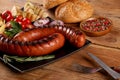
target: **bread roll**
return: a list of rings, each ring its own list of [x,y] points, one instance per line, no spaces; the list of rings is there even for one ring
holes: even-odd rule
[[[92,16],[93,12],[93,9],[91,5],[85,0],[70,0],[66,2],[57,7],[55,11],[55,17],[60,20],[64,21],[66,23],[74,23],[79,22]]]
[[[45,4],[45,8],[50,9],[58,5],[67,1],[69,0],[46,0]]]

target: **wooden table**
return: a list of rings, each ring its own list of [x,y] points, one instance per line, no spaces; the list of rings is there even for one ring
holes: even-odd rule
[[[91,44],[85,48],[69,56],[59,60],[58,61],[45,66],[41,68],[34,69],[34,70],[23,73],[17,73],[8,68],[6,65],[1,62],[0,63],[0,80],[110,80],[110,76],[104,74],[99,72],[92,74],[85,74],[77,72],[70,70],[72,69],[71,65],[74,63],[78,63],[87,66],[96,67],[97,65],[91,58],[86,55],[86,52],[90,52],[96,55],[97,56],[110,66],[120,66],[120,4],[120,0],[87,0],[91,3],[95,10],[94,13],[94,15],[104,16],[109,18],[113,21],[113,25],[114,25],[111,32],[101,37],[88,37],[86,38],[93,42]],[[10,3],[10,0],[0,0],[0,11],[2,11],[6,9],[11,9],[14,4],[15,3]],[[40,0],[35,0],[33,0],[37,2],[38,1],[40,2]],[[19,2],[21,4],[18,4],[22,6],[22,2]],[[20,1],[24,1],[22,0]]]

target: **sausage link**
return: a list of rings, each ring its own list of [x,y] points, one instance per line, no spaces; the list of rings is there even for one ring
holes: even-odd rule
[[[76,28],[65,26],[49,26],[55,29],[59,32],[63,34],[68,41],[74,46],[79,48],[83,46],[84,45],[86,41],[85,36],[85,34],[78,29]]]
[[[60,48],[64,45],[65,39],[63,35],[59,33],[55,33],[50,35],[49,36],[39,40],[30,41],[28,42],[29,41],[23,42],[19,41],[6,38],[4,36],[0,35],[0,51],[2,51],[8,54],[22,56],[37,56],[49,54],[56,50]]]
[[[34,28],[29,30],[23,31],[22,31],[16,35],[15,35],[13,39],[16,40],[21,41],[25,41],[23,42],[27,41],[31,41],[40,39],[44,37],[46,37],[54,33],[55,33],[55,29],[41,28]]]
[[[42,28],[36,28],[31,30],[25,31],[27,32],[24,31],[15,36],[14,39],[21,41],[31,41],[38,38],[39,39],[43,37],[48,36],[50,34],[52,34],[56,32],[63,34],[68,41],[74,46],[79,48],[83,46],[84,45],[86,40],[85,41],[85,37],[84,33],[83,33],[78,29],[70,27],[64,26],[59,26],[61,25],[57,26],[58,25],[54,26],[45,26]]]

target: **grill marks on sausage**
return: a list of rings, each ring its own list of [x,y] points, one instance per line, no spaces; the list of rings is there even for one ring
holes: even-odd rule
[[[69,27],[63,26],[43,26],[45,27],[41,28],[28,29],[19,33],[12,39],[7,38],[2,35],[0,35],[0,50],[7,53],[14,55],[23,56],[37,56],[49,54],[54,51],[61,48],[64,44],[65,40],[65,38],[74,46],[79,48],[83,46],[85,43],[85,36],[80,30]]]
[[[33,28],[35,29],[31,29],[27,31],[23,31],[19,33],[13,38],[14,40],[23,41],[29,41],[38,40],[44,37],[46,37],[56,32],[55,31],[54,29],[42,28]]]
[[[14,39],[16,39],[20,41],[31,41],[33,39],[37,39],[38,38],[39,39],[45,36],[49,36],[47,35],[52,34],[56,32],[63,34],[68,41],[73,45],[76,47],[78,47],[78,48],[83,46],[85,43],[85,35],[79,30],[72,27],[62,26],[58,25],[60,26],[46,26],[48,25],[45,26],[41,28],[39,27],[40,28],[35,28],[31,30],[29,30],[26,32],[24,32],[24,31],[17,35],[17,37],[16,35]],[[27,35],[30,34],[32,35]]]
[[[65,39],[64,41],[64,36],[62,34],[58,33],[55,33],[51,35],[42,39],[38,40],[31,41],[27,41],[23,42],[25,41],[12,40],[8,38],[6,38],[2,35],[0,35],[0,50],[7,53],[14,55],[25,56],[38,56],[48,54],[60,48],[64,45]]]
[[[78,47],[78,48],[83,46],[84,45],[86,40],[85,39],[85,35],[79,30],[72,27],[62,26],[52,26],[50,27],[54,28],[59,32],[63,34],[70,43],[76,47]]]

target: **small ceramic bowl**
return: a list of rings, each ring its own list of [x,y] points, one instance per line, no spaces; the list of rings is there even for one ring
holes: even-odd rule
[[[85,20],[80,23],[80,29],[88,36],[95,37],[104,35],[110,32],[112,27],[112,21],[110,19],[103,17],[92,17],[94,18],[90,18]]]

